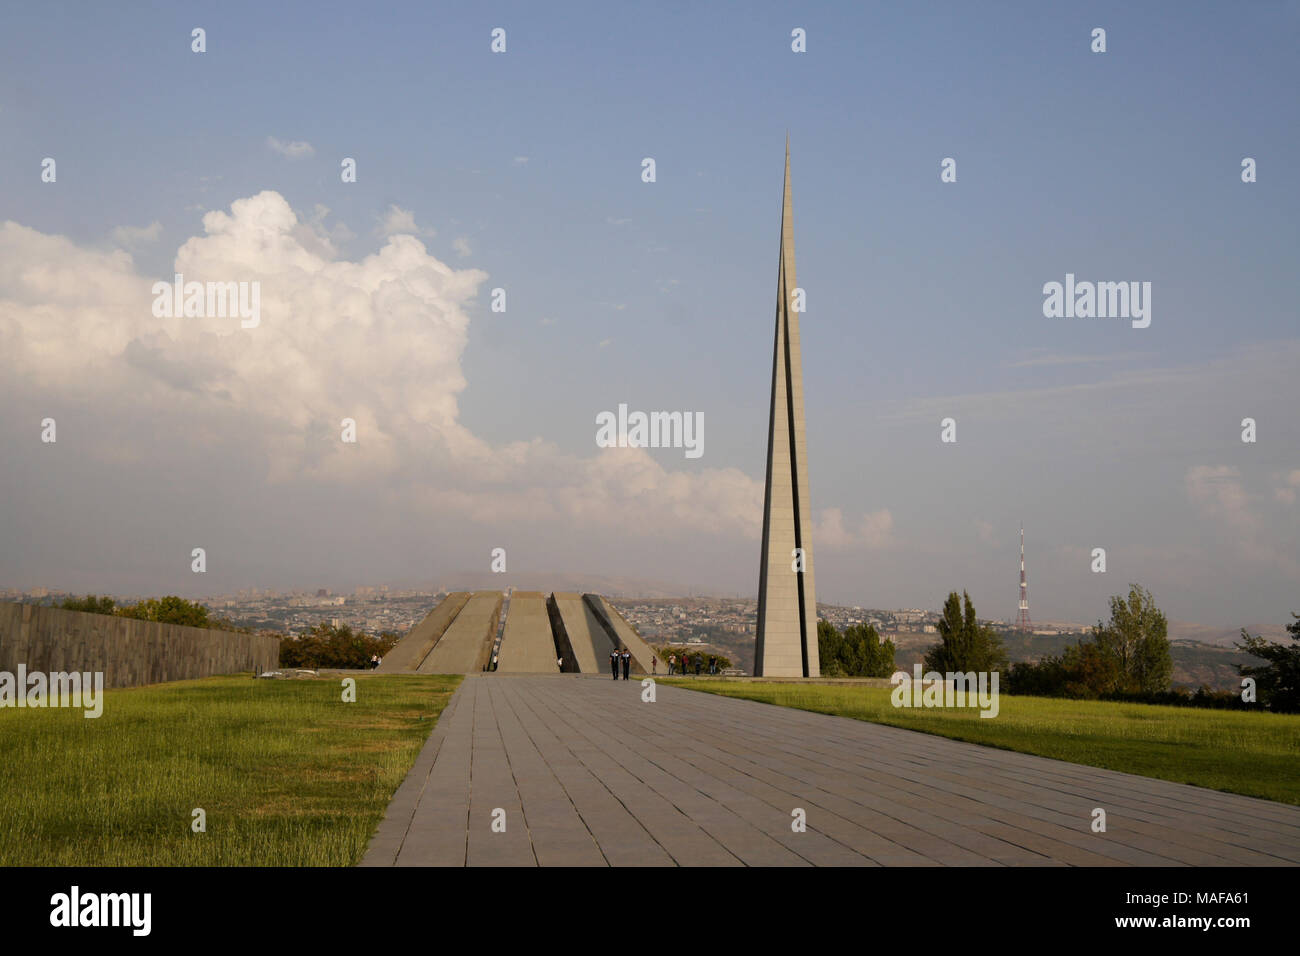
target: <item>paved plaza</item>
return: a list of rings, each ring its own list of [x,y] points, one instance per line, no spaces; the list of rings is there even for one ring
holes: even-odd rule
[[[643,703],[641,683],[574,674],[508,675],[468,675],[449,703],[371,842],[362,865],[740,865],[773,866],[832,865],[1077,865],[1288,865],[1300,863],[1300,808],[1178,784],[983,747],[910,731],[658,685],[656,702]],[[1107,833],[1092,833],[1093,809],[1107,813]],[[796,807],[806,813],[806,833],[791,830]],[[504,811],[505,832],[492,830],[497,810]]]

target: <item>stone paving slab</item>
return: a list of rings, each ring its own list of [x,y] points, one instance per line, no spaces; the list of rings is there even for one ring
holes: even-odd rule
[[[468,676],[456,691],[367,849],[362,865],[725,866],[883,865],[1096,866],[1300,865],[1300,808],[857,721],[657,685],[655,703],[643,703],[641,684],[573,674],[513,675],[490,673]],[[1094,807],[1107,810],[1107,833],[1090,831]],[[806,813],[806,832],[791,828],[795,808]],[[505,832],[492,828],[504,812]]]

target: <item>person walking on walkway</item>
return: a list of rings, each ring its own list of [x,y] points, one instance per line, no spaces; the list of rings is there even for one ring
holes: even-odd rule
[[[657,670],[658,654],[653,652],[652,657],[652,676],[657,676]]]
[[[690,657],[688,653],[684,653],[681,658],[682,666],[681,673],[685,676],[689,676]]]
[[[695,659],[695,675],[698,676],[700,675],[702,664],[702,655],[697,655]]]
[[[669,675],[675,675],[677,659],[675,654],[670,654],[668,659],[669,669]]]
[[[630,650],[625,647],[622,653],[622,672],[624,681],[629,680],[631,657]]]
[[[619,675],[619,653],[617,648],[611,651],[610,661],[613,679],[617,680]]]

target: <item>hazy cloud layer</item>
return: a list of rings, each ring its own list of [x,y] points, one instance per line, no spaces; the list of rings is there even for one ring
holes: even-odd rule
[[[130,247],[156,241],[160,238],[162,230],[162,223],[154,219],[148,226],[142,227],[120,226],[114,229],[111,234],[112,241],[120,245]]]
[[[267,146],[278,154],[290,159],[298,159],[309,158],[314,155],[315,149],[310,143],[303,141],[282,141],[270,135],[267,139]]]

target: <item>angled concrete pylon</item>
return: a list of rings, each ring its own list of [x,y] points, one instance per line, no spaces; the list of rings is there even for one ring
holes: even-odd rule
[[[758,676],[809,677],[820,676],[807,463],[807,452],[798,314],[803,310],[803,296],[796,285],[789,150],[787,136],[774,353],[754,674]]]

